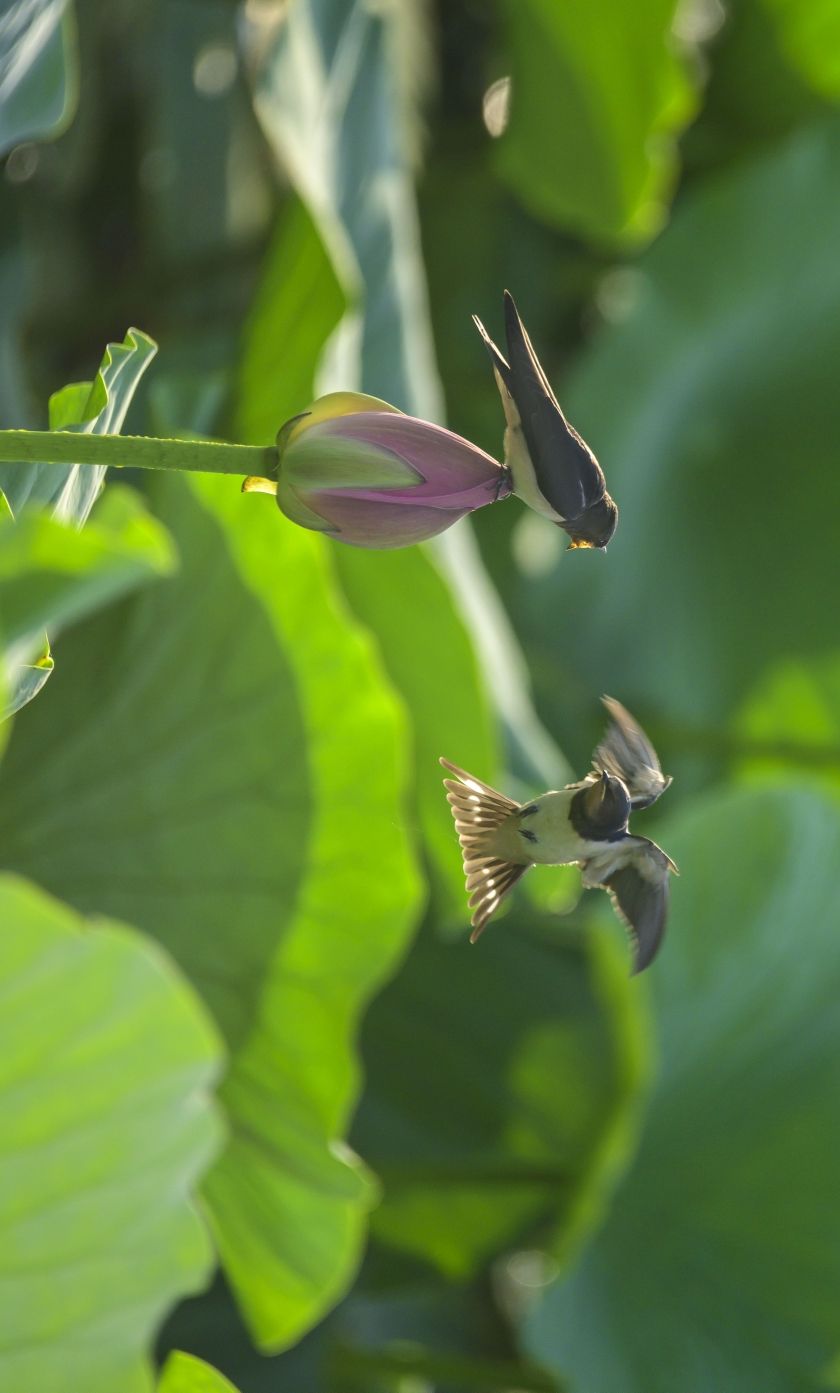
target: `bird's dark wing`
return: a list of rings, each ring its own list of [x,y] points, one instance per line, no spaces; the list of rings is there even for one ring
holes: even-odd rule
[[[613,698],[603,697],[603,702],[611,718],[606,734],[593,755],[593,766],[598,773],[605,770],[623,781],[629,792],[633,810],[651,806],[671,784],[671,777],[663,775],[656,752],[644,732],[625,708]]]
[[[631,937],[634,953],[633,974],[639,973],[653,961],[665,933],[669,901],[669,876],[678,869],[665,852],[654,843],[645,838],[627,837],[611,854],[607,851],[583,865],[583,879],[586,886],[603,888],[608,892],[617,912],[627,927]]]
[[[505,290],[504,300],[509,369],[506,384],[514,399],[533,468],[542,494],[560,517],[568,521],[578,518],[606,495],[606,483],[602,470],[591,450],[566,420],[556,400],[510,294]]]

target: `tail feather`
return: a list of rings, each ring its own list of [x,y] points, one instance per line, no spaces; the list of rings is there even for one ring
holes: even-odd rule
[[[494,833],[515,813],[519,811],[520,805],[442,757],[439,763],[457,777],[443,780],[461,849],[473,931],[470,941],[474,943],[503,899],[528,868],[527,864],[510,862],[496,852]]]
[[[503,898],[513,887],[529,867],[521,864],[515,864],[501,860],[490,860],[480,874],[484,877],[468,900],[472,910],[470,943],[474,943],[482,932],[488,920],[499,906]]]

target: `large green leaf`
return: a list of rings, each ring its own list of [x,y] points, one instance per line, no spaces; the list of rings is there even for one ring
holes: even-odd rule
[[[358,1010],[401,951],[416,912],[418,889],[402,813],[402,720],[372,654],[333,592],[322,541],[286,522],[265,497],[243,498],[230,480],[161,478],[153,487],[158,513],[176,538],[183,564],[179,575],[64,637],[55,687],[18,719],[0,778],[1,859],[81,906],[124,916],[163,939],[210,1004],[235,1056],[222,1093],[230,1115],[231,1144],[204,1188],[225,1265],[257,1337],[273,1346],[295,1339],[336,1297],[351,1278],[363,1239],[371,1189],[340,1143],[359,1082],[352,1042]]]
[[[221,1140],[207,1094],[219,1064],[218,1038],[199,1002],[164,954],[127,928],[103,921],[85,921],[22,880],[0,877],[0,1095],[3,1123],[0,1153],[0,1287],[4,1309],[0,1375],[2,1386],[55,1393],[84,1388],[87,1393],[138,1393],[151,1388],[146,1349],[161,1317],[178,1296],[201,1287],[213,1263],[211,1245],[189,1197]]]
[[[72,9],[68,0],[8,0],[0,17],[0,156],[22,141],[56,135],[71,119],[76,103],[78,82],[75,31]]]
[[[531,1353],[569,1376],[571,1389],[594,1393],[707,1393],[712,1387],[778,1393],[817,1386],[819,1374],[840,1345],[840,1214],[836,1202],[837,1153],[840,1148],[840,1019],[836,1010],[840,973],[836,944],[836,869],[840,855],[840,816],[836,804],[788,786],[713,796],[669,829],[666,843],[683,872],[673,891],[672,927],[653,974],[658,1010],[662,1069],[635,1164],[618,1191],[606,1224],[574,1273],[547,1293],[527,1322],[526,1341]]]
[[[44,629],[54,630],[121,596],[149,578],[170,572],[174,565],[173,549],[163,529],[144,509],[137,495],[127,488],[114,487],[101,502],[94,520],[82,532],[39,508],[26,508],[18,521],[0,515],[0,629],[5,647],[4,661],[13,695],[12,711],[28,701],[31,685],[40,686],[43,670]]]
[[[353,1141],[382,1177],[385,1197],[373,1220],[375,1234],[387,1243],[433,1262],[451,1277],[460,1278],[540,1226],[558,1257],[567,1258],[599,1211],[602,1196],[625,1161],[639,1089],[646,1072],[645,1037],[637,984],[628,978],[625,947],[594,933],[585,941],[558,938],[556,927],[535,929],[520,907],[475,945],[446,945],[429,933],[418,941],[401,974],[384,991],[368,1012],[363,1037],[367,1082]]]
[[[840,217],[840,124],[807,130],[771,156],[707,182],[686,202],[640,267],[633,283],[634,307],[624,322],[603,330],[563,397],[570,416],[596,450],[622,514],[607,557],[585,557],[582,565],[561,564],[543,581],[522,581],[515,612],[532,641],[545,705],[556,712],[569,654],[589,703],[598,692],[616,692],[631,706],[663,711],[675,725],[696,724],[717,728],[762,671],[780,654],[816,654],[836,644],[820,598],[836,594],[837,570],[825,523],[840,512],[840,481],[833,444],[840,434],[840,401],[835,384],[835,364],[840,353],[840,284],[834,270]]]
[[[510,125],[500,145],[500,168],[505,178],[537,216],[598,239],[645,238],[660,226],[676,172],[676,137],[693,112],[694,102],[685,72],[676,55],[673,36],[675,0],[646,0],[629,8],[622,0],[577,0],[559,5],[553,0],[507,0],[504,8],[511,72]]]

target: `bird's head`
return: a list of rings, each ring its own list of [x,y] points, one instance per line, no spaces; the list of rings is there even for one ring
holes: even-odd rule
[[[574,796],[571,807],[571,819],[578,834],[588,840],[603,840],[624,830],[630,813],[631,803],[627,788],[620,779],[606,771],[602,772]]]
[[[618,508],[608,493],[601,498],[578,517],[564,525],[571,539],[570,549],[583,548],[605,548],[614,534],[618,518]]]

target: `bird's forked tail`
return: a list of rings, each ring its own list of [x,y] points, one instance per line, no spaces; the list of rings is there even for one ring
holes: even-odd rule
[[[506,859],[500,845],[499,830],[521,806],[445,759],[440,757],[440,764],[456,777],[443,780],[461,849],[471,916],[472,931],[470,941],[475,942],[504,897],[530,866]]]

